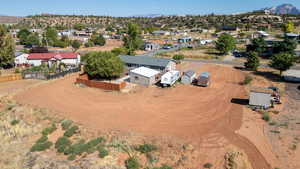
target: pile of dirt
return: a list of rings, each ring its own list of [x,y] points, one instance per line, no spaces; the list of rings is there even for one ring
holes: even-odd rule
[[[246,154],[242,151],[235,147],[231,146],[228,149],[227,154],[226,152],[224,159],[225,157],[225,164],[224,168],[227,169],[253,169],[253,168],[250,163]]]

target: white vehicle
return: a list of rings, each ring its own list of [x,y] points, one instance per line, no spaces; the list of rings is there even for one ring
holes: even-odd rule
[[[164,74],[161,78],[161,84],[164,86],[170,86],[174,85],[175,82],[179,80],[180,76],[180,72],[175,70],[171,71],[170,71]]]

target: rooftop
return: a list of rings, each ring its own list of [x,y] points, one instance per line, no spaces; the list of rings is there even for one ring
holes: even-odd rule
[[[134,56],[122,55],[124,56],[120,56],[121,60],[126,63],[129,64],[144,65],[151,66],[166,67],[169,63],[169,62],[173,60],[164,58],[159,58],[144,56]]]
[[[135,69],[130,71],[130,72],[134,72],[133,73],[141,75],[147,77],[151,77],[156,75],[160,73],[161,72],[148,68],[144,67],[140,67]]]
[[[192,70],[187,70],[189,71],[184,72],[184,75],[190,77],[191,77],[196,73]]]

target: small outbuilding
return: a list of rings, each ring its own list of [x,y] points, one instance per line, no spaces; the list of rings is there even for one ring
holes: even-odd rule
[[[185,72],[184,73],[181,79],[181,83],[184,84],[191,84],[196,78],[196,74],[193,70],[189,70]]]
[[[160,49],[160,45],[156,43],[145,43],[145,50],[148,51],[159,50]]]
[[[250,92],[249,105],[252,106],[259,108],[266,109],[267,109],[273,106],[272,102],[272,95],[274,91],[272,89],[264,88],[253,87]]]
[[[170,71],[164,74],[161,78],[161,84],[164,86],[171,86],[175,84],[175,82],[179,80],[180,76],[180,72],[176,70],[172,70],[174,71]]]
[[[140,67],[135,69],[134,69],[130,71],[129,75],[130,77],[130,82],[133,83],[145,86],[150,86],[156,83],[160,80],[160,72],[156,70],[151,69],[146,67]]]

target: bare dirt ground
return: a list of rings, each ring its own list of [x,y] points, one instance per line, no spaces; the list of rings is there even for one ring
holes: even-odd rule
[[[122,47],[123,43],[122,40],[117,40],[111,39],[113,40],[107,40],[105,45],[100,47],[100,46],[95,47],[85,48],[84,47],[78,50],[78,52],[94,51],[111,51],[112,49]]]
[[[19,80],[17,81],[12,81],[8,82],[0,83],[0,97],[6,95],[11,94],[17,91],[18,90],[24,89],[33,85],[36,84],[40,83],[42,81],[36,80]]]
[[[194,168],[199,168],[199,163],[210,160],[216,164],[214,167],[219,168],[224,164],[224,160],[218,158],[220,150],[231,144],[240,148],[248,155],[251,163],[255,169],[270,169],[270,166],[256,146],[247,139],[235,132],[242,126],[243,110],[243,106],[238,104],[231,103],[232,98],[248,98],[244,88],[240,83],[244,78],[244,74],[240,71],[230,67],[207,65],[201,65],[198,63],[185,63],[179,67],[183,70],[194,69],[199,73],[205,71],[211,72],[212,76],[212,85],[208,88],[178,85],[174,88],[166,89],[162,89],[154,87],[148,88],[139,88],[133,93],[126,94],[111,92],[88,88],[81,88],[73,84],[77,75],[70,76],[64,79],[51,82],[29,90],[19,93],[15,98],[18,102],[56,111],[61,115],[91,128],[107,131],[112,130],[138,132],[148,135],[177,137],[182,139],[189,140],[196,145],[199,145],[204,161],[194,164]]]

